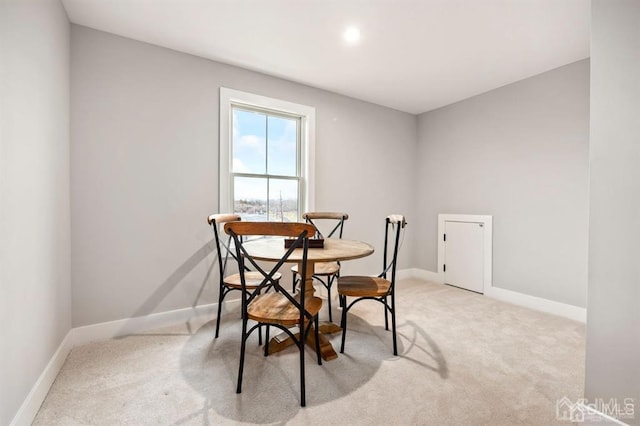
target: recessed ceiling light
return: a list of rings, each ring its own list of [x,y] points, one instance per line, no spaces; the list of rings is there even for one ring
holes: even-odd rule
[[[346,29],[343,35],[344,40],[349,44],[353,44],[360,40],[360,31],[358,28],[351,26]]]

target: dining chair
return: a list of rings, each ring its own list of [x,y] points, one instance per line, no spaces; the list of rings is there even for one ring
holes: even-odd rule
[[[345,342],[347,327],[347,313],[353,305],[363,300],[374,300],[383,304],[385,312],[385,330],[389,330],[388,321],[388,314],[391,314],[393,345],[393,354],[397,355],[396,317],[395,296],[396,269],[398,252],[401,233],[407,223],[404,215],[390,215],[385,218],[385,234],[383,258],[383,271],[378,275],[373,277],[369,276],[346,276],[338,278],[338,292],[342,309],[341,325],[342,329],[341,353],[344,353]],[[347,305],[347,297],[357,298]],[[389,260],[389,250],[392,246],[392,254]],[[388,304],[388,298],[392,300]],[[393,237],[393,242],[389,241]],[[390,273],[390,279],[387,278]]]
[[[229,256],[235,259],[235,250],[230,246],[231,236],[225,241],[219,237],[219,226],[226,223],[241,221],[241,217],[236,214],[213,214],[208,217],[207,221],[212,228],[215,238],[217,253],[217,261],[219,269],[219,293],[217,311],[217,316],[215,334],[215,338],[218,338],[221,315],[222,304],[225,298],[230,292],[242,290],[240,273],[234,273],[225,277]],[[248,288],[257,288],[263,277],[259,272],[252,272],[247,270],[245,276]],[[281,278],[281,273],[275,273],[273,279],[277,281]],[[262,345],[262,334],[259,332],[259,344]]]
[[[296,249],[301,249],[301,274],[305,277],[308,251],[308,240],[315,232],[313,225],[304,223],[250,222],[230,222],[225,224],[225,232],[233,237],[243,293],[242,302],[242,334],[239,370],[236,393],[241,393],[247,337],[255,330],[266,325],[266,341],[263,354],[267,357],[268,351],[270,326],[274,326],[287,334],[298,348],[300,357],[300,406],[306,406],[305,391],[305,377],[304,348],[309,332],[313,329],[318,364],[322,365],[318,327],[318,314],[322,305],[322,299],[306,294],[306,280],[301,280],[299,293],[295,296],[290,293],[274,278],[277,270],[287,261]],[[256,261],[247,248],[247,243],[242,239],[246,236],[276,236],[289,237],[293,240],[291,246],[285,251],[283,242],[284,253],[278,262],[267,270],[263,269]],[[249,288],[246,268],[248,262],[262,277],[261,282],[254,288]],[[260,291],[270,286],[274,288],[275,292],[263,293]],[[256,320],[257,324],[248,329],[248,320]],[[298,326],[298,337],[290,328]]]
[[[316,227],[315,238],[331,238],[337,234],[338,238],[342,238],[344,222],[350,217],[347,213],[333,212],[307,212],[302,215],[302,219]],[[322,284],[327,289],[327,300],[329,315],[329,321],[332,322],[331,293],[331,289],[335,279],[339,277],[340,267],[340,262],[316,262],[314,268],[313,278]],[[295,291],[297,284],[300,280],[298,277],[298,267],[294,265],[291,269],[293,276],[293,291]],[[320,222],[332,229],[324,235],[319,227]]]

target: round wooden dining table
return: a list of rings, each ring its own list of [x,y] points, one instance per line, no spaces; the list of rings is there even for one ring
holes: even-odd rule
[[[313,296],[315,292],[312,278],[315,264],[319,262],[329,262],[351,260],[365,257],[370,255],[375,251],[372,246],[364,242],[352,240],[328,238],[324,240],[324,248],[308,248],[306,273],[304,278],[306,282],[306,297]],[[283,257],[287,250],[284,246],[284,238],[266,238],[247,242],[243,245],[247,251],[254,259],[269,262],[277,262]],[[329,334],[342,330],[339,326],[333,323],[322,321],[319,327],[320,350],[323,359],[328,361],[337,358],[337,354],[324,334]],[[273,337],[269,344],[269,353],[278,352],[293,344],[290,338],[285,338],[286,334]],[[288,263],[298,263],[298,270],[302,272],[302,249],[296,249],[287,260]],[[310,331],[307,343],[315,348],[314,333]]]

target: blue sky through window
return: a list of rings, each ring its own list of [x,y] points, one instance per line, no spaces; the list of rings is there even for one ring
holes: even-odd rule
[[[233,173],[262,175],[253,177],[234,176],[234,202],[236,211],[248,213],[258,216],[267,216],[269,220],[280,220],[285,217],[294,219],[297,215],[299,188],[298,180],[273,178],[272,175],[298,177],[298,130],[299,120],[290,118],[246,110],[233,107],[233,133],[232,137],[233,161],[232,165]],[[267,193],[270,200],[267,204]]]

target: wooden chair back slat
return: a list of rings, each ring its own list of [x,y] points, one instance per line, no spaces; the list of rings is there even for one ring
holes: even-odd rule
[[[350,216],[346,213],[336,212],[307,212],[302,215],[302,219],[328,219],[343,220],[347,220]]]
[[[307,223],[313,224],[316,228],[316,237],[321,238],[331,238],[337,233],[339,238],[342,238],[342,234],[344,223],[349,217],[348,213],[336,212],[305,212],[302,216]],[[320,221],[323,223],[330,222],[334,222],[333,227],[329,232],[323,232],[314,220]]]
[[[240,215],[234,214],[228,214],[223,213],[219,214],[213,214],[209,216],[207,220],[209,224],[210,225],[214,223],[220,224],[235,221],[240,221],[241,219]]]
[[[388,216],[387,216],[386,220],[390,223],[397,224],[401,224],[401,228],[405,227],[407,223],[405,218],[406,217],[400,214],[392,214]]]
[[[277,236],[298,237],[303,231],[307,231],[307,235],[311,237],[315,234],[316,230],[314,226],[306,223],[290,222],[230,222],[225,224],[224,228],[226,233],[229,234],[231,229],[236,235],[243,236],[254,235]]]

